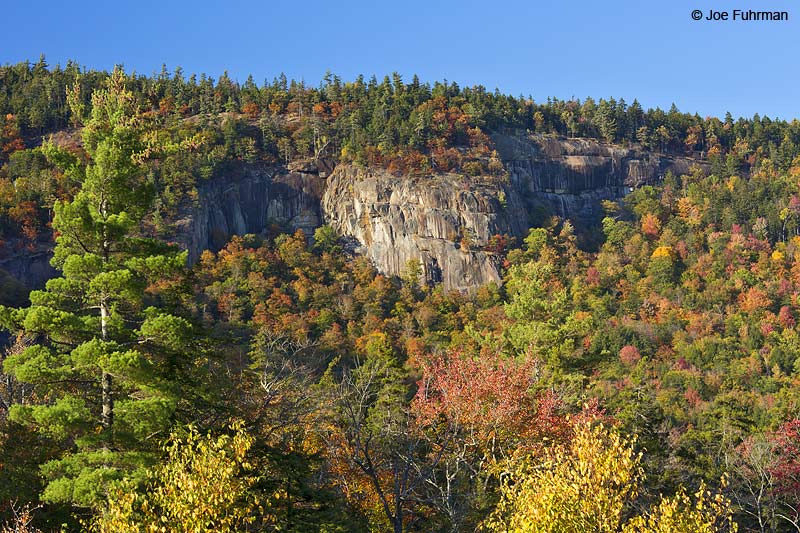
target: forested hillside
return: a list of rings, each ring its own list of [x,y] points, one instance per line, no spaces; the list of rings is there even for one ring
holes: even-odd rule
[[[509,96],[480,87],[462,88],[451,82],[421,83],[415,76],[409,84],[396,74],[378,81],[375,77],[346,82],[330,74],[316,88],[281,76],[260,86],[251,78],[239,85],[224,74],[215,80],[205,75],[186,77],[178,67],[173,74],[164,69],[158,76],[130,75],[125,83],[145,115],[158,126],[150,144],[173,149],[160,154],[158,167],[149,169],[156,191],[152,216],[157,224],[200,180],[212,176],[215,169],[235,161],[265,161],[283,163],[312,158],[354,163],[407,175],[455,171],[471,176],[488,175],[501,179],[505,173],[488,133],[510,129],[567,136],[598,138],[610,143],[635,144],[653,151],[704,156],[719,176],[746,173],[757,161],[767,158],[780,170],[788,170],[800,149],[800,124],[755,117],[735,120],[728,114],[723,120],[658,109],[644,110],[639,103],[612,99],[534,102],[531,98]],[[4,168],[0,181],[0,239],[21,238],[30,244],[45,230],[53,200],[72,193],[76,184],[65,173],[49,164],[42,139],[55,132],[55,145],[80,148],[80,129],[91,111],[91,95],[106,82],[109,73],[83,69],[75,63],[50,68],[42,57],[36,64],[24,63],[0,67],[0,163]]]
[[[345,82],[330,74],[317,88],[280,77],[261,84],[166,72],[152,76],[49,66],[43,60],[0,68],[0,257],[52,248],[59,275],[31,294],[0,271],[0,325],[4,329],[0,391],[0,522],[9,531],[567,531],[636,532],[797,531],[800,527],[800,186],[800,122],[703,117],[616,100],[543,102],[449,83],[404,82],[400,76]],[[491,252],[502,258],[502,281],[459,293],[425,281],[419,261],[409,261],[401,277],[382,274],[326,224],[310,235],[275,224],[259,235],[235,236],[220,252],[205,251],[194,266],[166,236],[184,203],[196,200],[200,185],[241,164],[331,168],[339,163],[423,180],[446,174],[493,184],[510,178],[491,135],[519,131],[561,137],[584,137],[655,153],[687,156],[704,164],[601,205],[605,215],[592,248],[582,247],[572,221],[550,212],[518,242],[498,235]]]

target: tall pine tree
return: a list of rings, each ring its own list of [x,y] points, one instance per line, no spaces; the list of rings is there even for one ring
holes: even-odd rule
[[[155,281],[180,275],[185,263],[185,254],[156,240],[141,237],[141,221],[149,209],[153,195],[147,180],[146,162],[155,149],[148,141],[148,120],[139,110],[135,97],[125,86],[127,77],[117,69],[104,88],[93,93],[91,115],[82,136],[89,161],[85,166],[73,168],[82,182],[81,191],[70,201],[56,203],[53,227],[58,238],[52,262],[64,275],[48,282],[45,290],[32,292],[28,309],[0,308],[0,323],[34,341],[26,350],[5,360],[5,370],[21,381],[35,385],[37,404],[12,406],[9,417],[62,444],[64,451],[60,458],[43,465],[42,472],[48,482],[42,499],[93,507],[103,498],[109,481],[142,473],[173,425],[192,363],[192,326],[187,320],[158,308],[158,301],[148,289]]]

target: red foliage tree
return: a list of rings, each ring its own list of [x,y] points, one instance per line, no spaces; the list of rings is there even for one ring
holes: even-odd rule
[[[794,318],[790,306],[782,306],[780,310],[778,315],[778,319],[781,324],[784,328],[792,328],[795,326],[796,322]]]
[[[18,121],[15,115],[8,113],[0,123],[0,164],[8,160],[8,156],[18,150],[23,150],[25,147],[24,141],[22,140]]]
[[[620,361],[624,364],[628,366],[634,366],[641,360],[641,356],[639,350],[634,346],[630,345],[626,345],[620,350],[619,355]]]
[[[422,363],[422,377],[418,383],[418,391],[412,403],[412,408],[422,426],[432,426],[445,419],[467,429],[484,442],[514,438],[529,446],[541,444],[542,439],[563,438],[567,433],[567,423],[561,412],[563,403],[552,393],[535,393],[532,389],[538,378],[538,362],[530,358],[519,362],[496,353],[488,354],[476,359],[455,351],[440,357],[432,356]]]
[[[642,232],[648,237],[653,239],[658,237],[660,233],[661,229],[661,222],[659,218],[649,213],[648,213],[643,216],[641,220],[641,224]]]
[[[783,424],[773,435],[776,459],[771,469],[775,480],[775,489],[779,494],[792,497],[794,507],[800,506],[800,419],[795,419]]]
[[[19,232],[25,239],[29,243],[33,243],[37,240],[39,232],[38,228],[39,224],[38,215],[39,213],[35,203],[31,201],[24,201],[9,209],[8,213],[11,220],[18,225]]]
[[[253,102],[247,102],[242,108],[243,113],[249,117],[253,119],[258,118],[261,112],[261,108],[257,103]]]

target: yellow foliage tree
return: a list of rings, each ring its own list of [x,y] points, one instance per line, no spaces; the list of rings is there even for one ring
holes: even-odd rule
[[[730,503],[726,498],[718,494],[713,494],[702,484],[693,499],[682,490],[672,498],[662,498],[658,505],[650,512],[643,516],[637,516],[626,523],[622,533],[715,533],[723,531],[737,531],[737,525],[733,522]]]
[[[576,428],[574,437],[569,445],[550,449],[542,461],[526,462],[513,471],[501,488],[501,499],[495,511],[483,524],[486,531],[512,533],[580,533],[586,532],[661,533],[695,533],[736,531],[736,525],[732,520],[729,502],[722,496],[710,494],[703,485],[693,500],[682,491],[672,498],[663,498],[651,512],[624,522],[623,518],[632,510],[632,504],[644,475],[640,464],[641,456],[633,451],[634,439],[621,436],[613,429],[597,423],[581,422]]]
[[[631,441],[625,439],[602,425],[581,424],[568,447],[551,449],[544,460],[533,466],[523,465],[503,484],[501,500],[496,511],[487,523],[488,531],[523,533],[613,532],[618,531],[625,503],[636,494],[636,488],[642,475],[638,456],[634,454]]]
[[[232,427],[234,434],[217,437],[201,436],[193,427],[183,439],[174,435],[167,446],[168,460],[150,470],[143,490],[138,490],[129,482],[122,484],[110,498],[107,508],[95,519],[89,530],[98,533],[152,533],[163,532],[186,533],[201,533],[239,531],[252,520],[254,504],[249,497],[249,490],[255,480],[245,472],[251,467],[245,460],[253,441],[240,424]]]
[[[651,256],[652,259],[662,258],[666,258],[673,259],[675,253],[672,247],[668,246],[658,246],[653,252]]]

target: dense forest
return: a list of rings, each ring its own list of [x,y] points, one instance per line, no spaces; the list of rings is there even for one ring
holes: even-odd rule
[[[505,172],[489,136],[494,131],[512,130],[601,139],[607,142],[639,146],[657,152],[694,155],[708,159],[716,176],[744,175],[759,161],[767,159],[781,171],[787,171],[800,151],[800,121],[776,121],[757,115],[751,119],[716,118],[680,113],[677,108],[644,110],[637,100],[629,105],[622,99],[549,100],[545,103],[488,91],[483,87],[461,88],[453,82],[421,83],[416,77],[408,84],[398,75],[344,82],[331,73],[316,88],[281,76],[260,86],[250,77],[243,85],[232,81],[226,73],[216,80],[205,75],[185,77],[180,67],[170,74],[165,66],[157,76],[128,75],[125,85],[157,132],[151,142],[165,149],[159,156],[160,164],[148,169],[155,190],[150,223],[160,226],[201,179],[209,179],[216,170],[236,162],[282,162],[318,158],[384,168],[401,175],[452,172],[503,179]],[[80,135],[76,133],[90,114],[92,93],[106,83],[110,73],[83,69],[73,62],[50,69],[43,57],[37,62],[0,67],[0,242],[17,239],[29,245],[36,242],[51,220],[53,201],[73,193],[77,184],[62,167],[79,161],[61,162],[61,167],[48,163],[47,145],[40,146],[42,139],[56,133],[56,146],[70,146],[80,152]]]
[[[164,71],[154,76],[86,70],[74,63],[52,69],[42,60],[0,67],[0,256],[51,246],[60,275],[30,294],[0,274],[0,325],[4,329],[0,391],[0,527],[9,532],[404,531],[700,532],[800,530],[800,172],[800,123],[762,119],[707,118],[615,100],[549,100],[544,103],[449,83],[404,82],[400,76],[345,82],[330,74],[317,88],[281,77],[261,85]],[[462,295],[421,281],[421,265],[411,260],[400,278],[381,274],[364,258],[350,253],[328,225],[309,236],[274,228],[262,235],[239,236],[189,267],[185,253],[163,238],[178,207],[195,196],[197,185],[235,164],[329,159],[419,177],[448,172],[490,180],[508,179],[490,136],[502,129],[583,138],[706,159],[710,164],[606,203],[598,250],[580,249],[572,222],[554,216],[515,246],[504,247],[504,280]]]

